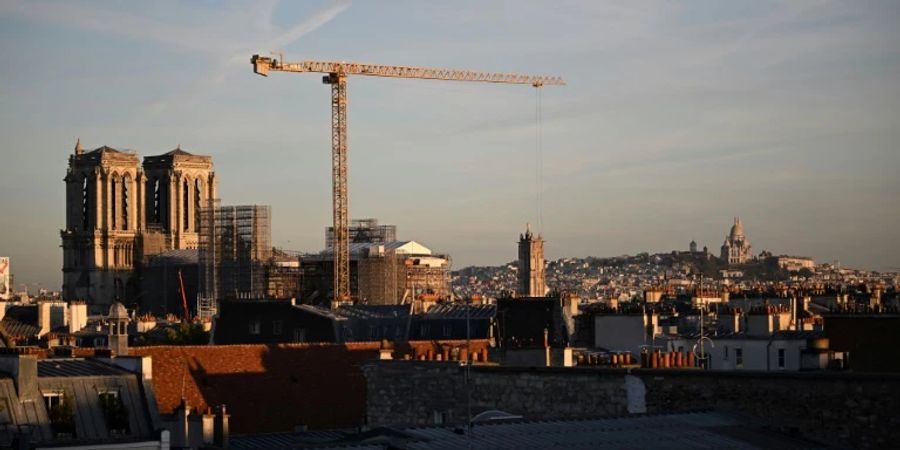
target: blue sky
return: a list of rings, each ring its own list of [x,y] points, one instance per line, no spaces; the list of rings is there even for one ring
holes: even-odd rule
[[[213,156],[223,204],[272,204],[274,244],[291,249],[317,252],[323,245],[323,229],[330,222],[329,93],[317,75],[274,74],[267,79],[252,74],[249,55],[281,50],[290,60],[319,59],[561,75],[569,86],[543,89],[543,229],[548,257],[628,254],[686,248],[691,238],[717,251],[735,215],[741,215],[754,250],[803,255],[863,268],[888,269],[899,266],[900,64],[900,5],[897,1],[481,2],[346,1],[342,2],[156,2],[4,1],[0,4],[0,135],[4,136],[0,169],[0,254],[10,256],[17,281],[59,289],[61,260],[59,229],[64,226],[62,177],[77,137],[89,149],[107,145],[153,156],[176,147]],[[455,267],[514,260],[516,234],[536,219],[535,92],[531,87],[355,77],[349,86],[350,216],[375,217],[398,226],[398,234],[452,255]]]

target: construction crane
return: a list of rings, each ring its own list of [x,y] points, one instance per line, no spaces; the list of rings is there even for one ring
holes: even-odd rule
[[[333,294],[332,309],[351,300],[349,260],[349,229],[347,171],[347,76],[354,75],[394,78],[404,78],[479,82],[529,85],[538,88],[548,85],[565,85],[563,79],[559,77],[527,75],[504,73],[477,72],[464,70],[428,68],[340,62],[315,61],[289,62],[253,54],[251,61],[256,74],[267,76],[269,72],[323,73],[323,83],[331,86],[333,229]]]

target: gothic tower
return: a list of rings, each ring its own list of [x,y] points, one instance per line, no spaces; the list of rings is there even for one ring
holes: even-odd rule
[[[178,148],[163,155],[144,158],[143,169],[136,154],[104,146],[86,153],[79,141],[69,160],[66,182],[66,226],[61,232],[63,252],[63,299],[68,300],[85,300],[95,313],[103,310],[116,301],[128,302],[136,292],[134,275],[147,257],[167,250],[198,248],[200,208],[216,195],[216,181],[210,156],[193,155]]]
[[[138,157],[134,152],[124,152],[105,146],[89,152],[84,152],[79,140],[69,158],[68,172],[64,180],[66,184],[66,224],[61,233],[63,252],[63,296],[65,300],[83,299],[92,304],[110,304],[115,299],[124,297],[127,282],[135,265],[136,240],[142,225],[142,208],[143,186]]]
[[[193,249],[198,247],[200,224],[200,208],[207,206],[209,199],[215,199],[217,186],[211,157],[191,154],[179,148],[158,156],[145,157],[143,166],[147,181],[146,190],[146,223],[149,230],[160,232],[165,235],[165,248],[170,249]]]
[[[543,297],[546,293],[544,273],[544,267],[543,240],[541,235],[533,236],[528,224],[525,233],[520,235],[518,246],[518,295],[526,297]]]

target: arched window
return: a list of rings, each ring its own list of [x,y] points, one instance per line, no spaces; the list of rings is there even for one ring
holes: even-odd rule
[[[201,218],[202,198],[201,191],[202,193],[202,184],[199,178],[196,178],[194,185],[194,203],[195,231],[199,231],[201,227],[200,222]]]
[[[189,184],[187,179],[184,179],[182,186],[182,195],[183,203],[182,207],[183,229],[185,231],[187,231],[189,227],[190,192],[189,191],[190,184]]]
[[[129,217],[129,187],[131,183],[131,178],[129,174],[127,174],[122,178],[121,189],[121,222],[123,230],[128,230],[129,225],[128,221]]]
[[[119,179],[117,174],[113,174],[111,183],[109,184],[110,194],[110,204],[108,207],[111,211],[111,225],[111,229],[115,230],[117,228],[118,218],[118,201],[117,194]]]
[[[160,182],[158,178],[154,177],[152,182],[153,202],[153,221],[158,224],[161,223],[161,201]]]
[[[88,177],[86,174],[83,178],[82,189],[82,229],[86,231],[89,225],[89,182]]]

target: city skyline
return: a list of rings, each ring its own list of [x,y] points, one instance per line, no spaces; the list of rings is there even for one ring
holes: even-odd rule
[[[80,3],[10,2],[0,6],[0,50],[11,64],[1,70],[2,132],[8,138],[1,173],[0,255],[10,256],[15,280],[58,291],[61,278],[58,230],[64,226],[64,167],[78,137],[88,151],[103,145],[136,149],[142,157],[163,154],[179,145],[190,152],[212,156],[224,204],[272,204],[274,245],[311,252],[323,249],[321,230],[330,223],[328,92],[315,75],[256,79],[248,62],[251,54],[281,49],[289,59],[329,59],[562,75],[570,86],[543,92],[543,218],[547,257],[607,256],[686,249],[692,239],[716,253],[735,216],[741,216],[755,248],[878,270],[897,270],[899,212],[893,205],[900,183],[891,169],[900,166],[900,157],[890,146],[898,138],[898,32],[891,27],[900,14],[897,4],[765,3],[616,6],[501,7],[496,4],[468,13],[430,4],[417,9],[344,2],[296,5],[271,2],[262,12],[250,4],[134,6],[140,11],[126,12],[108,4]],[[417,240],[453,257],[455,267],[504,264],[515,259],[515,237],[535,216],[535,93],[527,88],[470,86],[426,81],[352,79],[350,89],[350,215],[397,225],[399,238]],[[540,24],[546,15],[569,25],[564,31]]]

